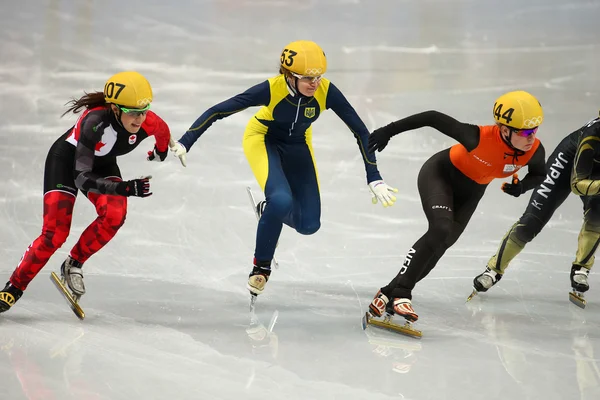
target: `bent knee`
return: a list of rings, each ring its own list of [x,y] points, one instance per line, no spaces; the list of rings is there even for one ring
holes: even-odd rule
[[[112,207],[108,206],[105,213],[101,216],[104,223],[114,228],[119,229],[124,223],[126,219],[127,212],[127,208],[120,206]]]
[[[293,208],[293,199],[291,195],[287,193],[276,193],[268,197],[265,212],[278,217],[283,218],[291,212]]]
[[[321,225],[320,221],[316,220],[317,221],[312,221],[301,226],[297,228],[297,232],[304,235],[310,235],[315,233],[320,229]]]
[[[43,242],[46,247],[51,248],[57,249],[61,247],[66,241],[69,235],[69,231],[70,231],[69,227],[58,227],[54,229],[43,229],[42,234],[43,238]]]
[[[509,237],[517,242],[526,243],[530,242],[540,233],[544,226],[541,220],[531,214],[526,214],[521,217],[517,223],[511,230]]]
[[[440,218],[432,222],[428,230],[427,234],[432,237],[437,241],[444,243],[448,241],[452,234],[453,230],[454,224],[453,220],[446,218]]]

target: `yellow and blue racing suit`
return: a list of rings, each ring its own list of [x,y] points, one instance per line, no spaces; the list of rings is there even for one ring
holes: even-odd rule
[[[324,109],[332,109],[352,131],[358,143],[366,169],[367,182],[381,179],[374,154],[368,154],[367,147],[369,132],[357,113],[337,87],[324,77],[313,97],[306,97],[299,94],[293,95],[284,75],[279,75],[252,87],[246,91],[210,108],[199,117],[179,141],[188,151],[194,143],[213,122],[253,106],[263,106],[248,123],[243,137],[243,148],[251,168],[259,184],[265,193],[266,205],[258,225],[255,253],[255,261],[271,261],[284,223],[302,234],[313,234],[319,229],[321,208],[318,178],[312,144],[312,124]]]

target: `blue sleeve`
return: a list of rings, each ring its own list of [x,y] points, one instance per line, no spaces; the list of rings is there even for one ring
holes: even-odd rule
[[[244,92],[235,96],[212,107],[205,111],[192,125],[178,141],[189,151],[192,146],[205,131],[217,120],[222,119],[252,106],[267,105],[270,100],[270,86],[268,80],[261,83],[250,88]]]
[[[330,83],[326,101],[326,108],[333,110],[338,116],[348,127],[354,135],[362,155],[366,171],[368,183],[373,181],[382,179],[377,167],[375,153],[368,153],[368,144],[369,132],[365,125],[354,109],[341,92],[333,83]]]

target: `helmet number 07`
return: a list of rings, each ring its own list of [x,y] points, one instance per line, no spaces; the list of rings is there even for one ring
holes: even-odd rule
[[[104,92],[108,98],[113,98],[113,93],[114,95],[114,100],[118,99],[119,96],[122,91],[126,86],[126,85],[118,83],[110,82],[108,82],[104,88]],[[114,93],[115,89],[115,85],[118,88],[116,92],[117,93]]]
[[[514,108],[510,108],[505,111],[502,113],[503,104],[497,104],[497,102],[494,106],[494,114],[499,121],[501,118],[505,120],[508,125],[512,120],[512,115],[515,111]]]
[[[284,49],[281,55],[281,64],[284,64],[289,67],[293,65],[294,59],[294,58],[298,53],[292,50],[286,49]]]

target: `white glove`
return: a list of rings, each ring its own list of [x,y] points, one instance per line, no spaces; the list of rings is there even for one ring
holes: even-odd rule
[[[372,203],[376,204],[379,200],[384,207],[391,206],[395,203],[396,197],[391,193],[396,193],[399,191],[395,188],[393,188],[388,185],[382,180],[377,180],[369,183],[368,185],[371,191],[372,195]]]
[[[186,166],[186,155],[187,151],[185,147],[181,144],[179,142],[175,142],[172,138],[170,138],[169,143],[170,150],[173,152],[176,157],[178,157],[181,163],[185,168]]]

